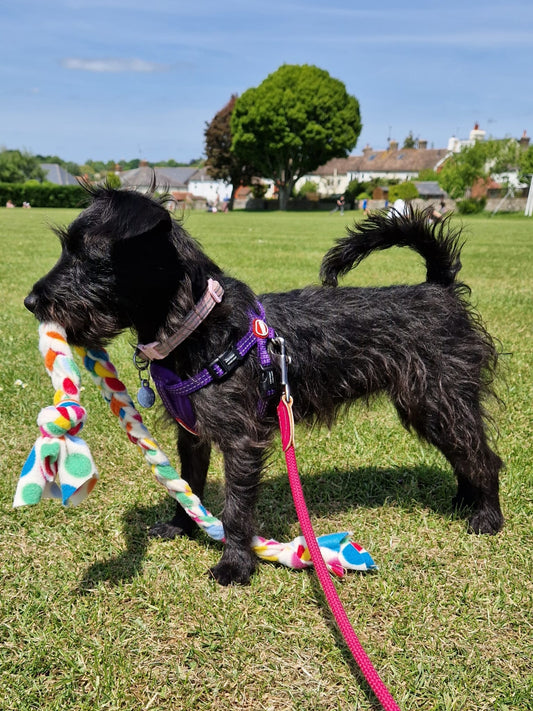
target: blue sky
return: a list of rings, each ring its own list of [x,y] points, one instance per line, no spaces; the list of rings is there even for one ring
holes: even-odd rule
[[[359,153],[365,144],[385,149],[389,136],[401,143],[410,131],[435,147],[445,147],[450,136],[466,137],[476,121],[495,137],[533,135],[533,3],[522,0],[445,0],[383,0],[363,3],[356,0],[268,0],[52,0],[14,0],[2,8],[0,54],[0,147],[26,149],[33,153],[54,154],[71,161],[133,159],[186,161],[204,154],[204,127],[231,96],[258,84],[282,64],[315,64],[342,81],[360,103],[363,129],[354,153]]]

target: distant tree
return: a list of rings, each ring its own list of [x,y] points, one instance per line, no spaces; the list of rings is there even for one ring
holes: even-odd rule
[[[404,140],[403,147],[405,149],[411,149],[416,147],[416,140],[413,135],[412,131],[410,131],[408,135]]]
[[[471,146],[464,146],[459,153],[455,153],[448,157],[443,165],[441,170],[438,175],[438,180],[439,184],[452,198],[457,199],[463,198],[470,190],[477,180],[487,178],[487,152],[485,142],[479,141]]]
[[[138,168],[140,164],[140,159],[133,159],[128,161],[124,160],[120,160],[119,163],[118,163],[123,171],[130,170],[134,170]]]
[[[522,152],[519,158],[519,167],[521,179],[527,181],[525,182],[530,182],[533,174],[533,146],[529,146],[526,150]]]
[[[497,140],[491,139],[487,141],[478,141],[470,146],[463,147],[459,153],[454,153],[447,159],[438,175],[438,183],[452,198],[457,199],[467,196],[476,181],[486,179],[491,175],[503,173],[518,169],[520,161],[520,150],[518,142],[513,139]]]
[[[91,177],[94,177],[102,175],[106,172],[106,164],[101,161],[95,161],[91,159],[88,159],[83,167],[87,169],[85,172]]]
[[[121,181],[119,176],[114,172],[108,172],[106,176],[106,180],[105,180],[107,187],[117,189],[121,187]]]
[[[361,130],[359,103],[355,97],[348,95],[344,83],[331,77],[328,72],[312,65],[282,65],[277,71],[269,75],[258,87],[249,89],[236,101],[231,120],[232,150],[243,164],[254,166],[262,178],[272,178],[278,190],[280,209],[286,209],[295,182],[302,176],[336,157],[345,157],[355,145]]]
[[[422,181],[438,181],[438,174],[435,170],[431,169],[424,169],[419,172],[417,180]]]
[[[232,150],[231,117],[238,97],[234,94],[223,108],[217,112],[210,123],[206,124],[205,135],[206,168],[210,176],[216,180],[222,180],[232,185],[232,191],[228,205],[229,209],[233,209],[235,194],[239,186],[250,184],[254,175],[254,171],[250,165],[242,161]]]
[[[34,180],[43,181],[45,177],[45,171],[40,167],[40,163],[37,157],[25,151],[0,149],[0,182],[13,183],[23,183],[29,180]]]
[[[70,161],[66,161],[55,155],[42,155],[38,154],[35,156],[39,163],[39,164],[46,163],[58,164],[62,167],[73,176],[78,176],[82,174],[80,165],[74,162]]]

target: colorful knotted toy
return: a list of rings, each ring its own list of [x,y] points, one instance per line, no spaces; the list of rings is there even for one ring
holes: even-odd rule
[[[39,325],[39,347],[55,389],[54,406],[44,408],[37,417],[41,433],[23,468],[14,499],[14,506],[38,503],[42,497],[61,498],[64,505],[77,505],[92,491],[99,477],[87,444],[77,436],[85,421],[86,414],[80,403],[80,375],[62,328],[53,322]],[[91,376],[131,441],[139,447],[157,479],[186,512],[212,539],[224,542],[223,524],[205,508],[184,479],[180,477],[145,426],[125,386],[119,379],[116,370],[104,349],[85,350],[78,347],[78,352]],[[376,565],[367,551],[351,540],[349,533],[338,533],[318,537],[319,548],[330,571],[341,578],[346,569],[359,570],[375,569]],[[258,557],[294,568],[305,568],[313,565],[303,536],[285,544],[257,536],[253,540],[253,548]]]

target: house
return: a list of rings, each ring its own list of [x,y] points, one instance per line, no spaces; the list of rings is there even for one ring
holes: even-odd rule
[[[486,131],[480,128],[478,122],[470,132],[468,139],[460,139],[455,136],[451,137],[448,142],[448,150],[451,152],[458,153],[465,147],[473,146],[477,141],[484,141],[486,137]]]
[[[43,163],[39,165],[45,171],[45,181],[51,183],[58,185],[78,185],[78,182],[75,177],[58,164],[47,163]]]
[[[391,141],[387,150],[374,150],[368,145],[362,150],[362,155],[334,159],[299,180],[296,185],[297,190],[305,181],[311,181],[317,183],[318,193],[323,196],[343,193],[351,181],[366,182],[376,179],[404,181],[417,178],[420,172],[424,170],[438,170],[449,154],[449,149],[435,149],[427,148],[427,142],[420,140],[417,148],[404,148],[400,149],[397,142]]]
[[[215,180],[209,176],[205,168],[189,167],[151,167],[145,162],[141,162],[139,168],[117,173],[123,187],[129,187],[144,192],[148,192],[154,181],[157,187],[169,192],[181,203],[191,206],[195,204],[203,207],[207,203],[213,203],[223,201],[231,196],[231,186],[220,180]]]
[[[232,190],[232,185],[220,180],[215,180],[210,176],[205,167],[201,167],[190,178],[188,182],[188,190],[195,196],[200,197],[204,197],[208,203],[214,204],[220,202],[228,200],[231,196]]]

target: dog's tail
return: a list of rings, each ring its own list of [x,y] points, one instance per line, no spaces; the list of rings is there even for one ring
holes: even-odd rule
[[[449,223],[449,217],[436,221],[432,218],[432,209],[417,211],[409,206],[404,216],[394,209],[389,212],[381,211],[372,213],[362,222],[351,229],[347,228],[347,236],[338,240],[335,246],[328,251],[323,260],[320,275],[324,285],[336,286],[338,277],[346,274],[372,252],[393,247],[409,247],[422,256],[426,263],[427,282],[448,286],[454,283],[457,274],[461,267],[460,254],[463,244],[460,240],[460,230],[453,230]]]

